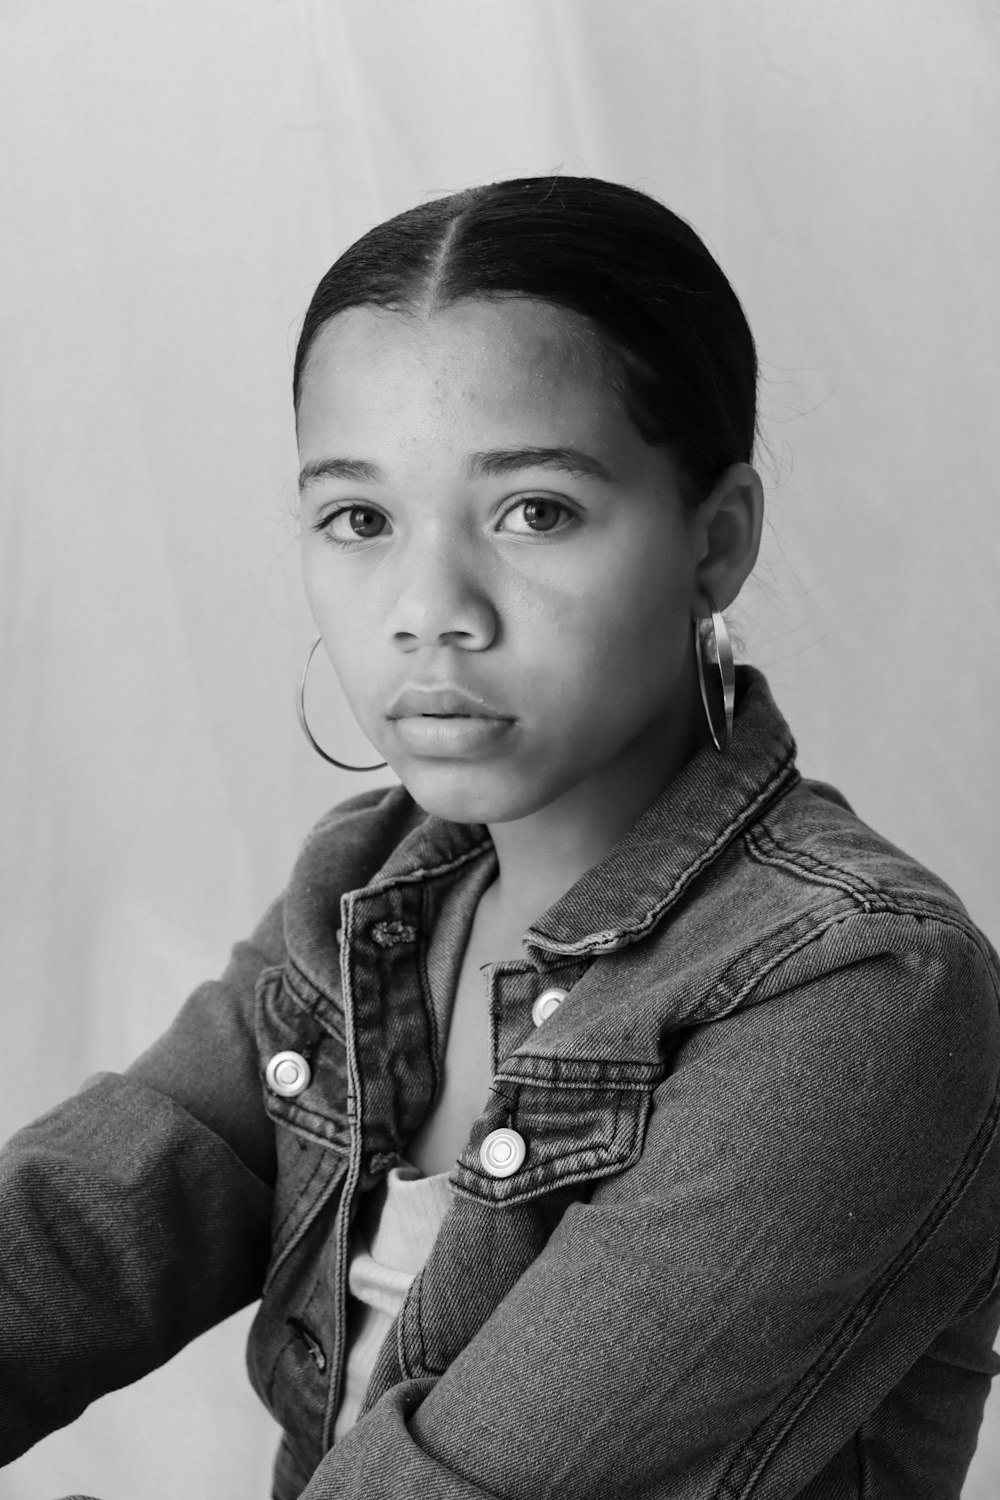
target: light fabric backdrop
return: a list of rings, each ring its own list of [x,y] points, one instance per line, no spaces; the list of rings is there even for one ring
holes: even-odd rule
[[[1,1134],[5,1135],[100,1069],[124,1065],[165,1026],[192,985],[215,972],[284,880],[300,838],[324,808],[369,782],[325,769],[298,737],[291,688],[310,630],[299,592],[291,503],[295,460],[288,388],[295,329],[317,277],[359,231],[424,197],[492,178],[557,170],[611,176],[654,191],[701,229],[739,290],[759,339],[770,526],[762,564],[736,615],[746,656],[764,666],[800,740],[803,769],[838,783],[862,815],[949,879],[995,942],[1000,935],[996,784],[997,505],[1000,39],[992,0],[370,0],[7,0],[0,12],[0,359],[3,939]],[[134,1390],[111,1396],[0,1475],[1,1500],[46,1500],[78,1489],[112,1500],[242,1500],[266,1494],[274,1432],[244,1381],[241,1315]],[[1000,1403],[991,1407],[967,1497],[982,1500],[1000,1487]],[[367,752],[330,685],[325,732],[347,758]]]

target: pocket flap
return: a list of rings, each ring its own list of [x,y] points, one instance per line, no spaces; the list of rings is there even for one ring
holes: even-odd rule
[[[346,1045],[343,1033],[326,1014],[321,1021],[307,994],[299,994],[293,975],[284,969],[268,971],[258,983],[255,1021],[262,1089],[267,1113],[276,1122],[321,1145],[346,1153],[350,1146]],[[275,1092],[267,1083],[267,1067],[272,1058],[283,1052],[292,1052],[306,1061],[309,1081],[301,1091],[290,1097]]]
[[[600,1178],[626,1169],[640,1154],[653,1093],[648,1082],[631,1086],[524,1083],[498,1077],[487,1109],[475,1124],[464,1152],[449,1177],[455,1192],[509,1206],[584,1180]],[[526,1149],[522,1164],[508,1177],[495,1176],[484,1166],[480,1151],[488,1134],[500,1128],[514,1129],[522,1138]]]

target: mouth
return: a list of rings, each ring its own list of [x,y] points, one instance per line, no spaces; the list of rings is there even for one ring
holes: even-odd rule
[[[410,684],[399,693],[390,705],[386,716],[401,745],[418,758],[442,760],[480,760],[504,753],[515,726],[515,718],[468,690],[454,685]]]
[[[512,721],[512,717],[478,696],[458,687],[411,684],[402,690],[388,707],[387,716],[390,720],[414,719]]]

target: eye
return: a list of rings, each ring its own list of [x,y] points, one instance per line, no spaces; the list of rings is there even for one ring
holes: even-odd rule
[[[498,529],[520,536],[549,534],[563,530],[576,519],[574,512],[563,502],[548,497],[536,496],[520,500],[505,513]],[[517,519],[524,524],[507,524]]]
[[[388,519],[382,512],[369,505],[355,504],[328,513],[317,522],[314,529],[322,533],[325,539],[335,545],[349,545],[354,542],[373,539],[383,534],[388,524]]]

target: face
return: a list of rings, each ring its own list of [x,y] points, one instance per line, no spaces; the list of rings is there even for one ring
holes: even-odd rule
[[[453,820],[498,823],[527,816],[568,796],[614,797],[640,776],[656,775],[689,739],[696,700],[690,620],[696,608],[697,528],[684,508],[675,467],[667,451],[644,443],[603,371],[596,343],[581,321],[542,302],[466,300],[427,317],[359,307],[338,315],[322,329],[309,356],[297,415],[302,481],[301,535],[305,590],[319,630],[357,720],[422,808]]]

